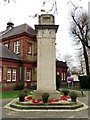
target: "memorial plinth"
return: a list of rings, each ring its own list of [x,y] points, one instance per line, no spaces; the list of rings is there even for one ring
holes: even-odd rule
[[[37,25],[35,25],[35,29],[37,34],[37,90],[33,92],[33,99],[40,99],[42,94],[46,92],[50,94],[50,99],[60,99],[60,94],[57,90],[56,92],[56,51],[55,44],[56,38],[56,34],[58,27],[58,25],[55,25],[55,19],[53,15],[49,14],[41,14],[38,19],[39,20],[39,24]]]

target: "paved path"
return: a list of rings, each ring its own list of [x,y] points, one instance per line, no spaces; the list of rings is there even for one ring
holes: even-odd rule
[[[3,99],[2,101],[2,118],[30,118],[28,119],[33,118],[31,119],[35,120],[35,118],[90,118],[89,114],[90,114],[89,112],[88,114],[89,110],[89,109],[84,110],[76,112],[78,111],[73,112],[75,111],[70,112],[72,111],[68,112],[70,111],[67,112],[63,111],[55,111],[57,112],[53,111],[38,111],[34,112],[36,111],[22,112],[17,112],[5,109],[3,107],[4,106],[13,99]],[[88,93],[90,97],[90,90],[89,93],[87,92],[84,93],[87,95],[87,97],[82,97],[84,98],[80,97],[79,100],[88,105],[89,105],[90,108],[90,98],[88,98],[88,97]],[[0,107],[1,109],[1,105]]]

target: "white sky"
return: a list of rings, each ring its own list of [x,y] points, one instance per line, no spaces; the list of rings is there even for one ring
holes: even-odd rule
[[[15,27],[16,26],[24,23],[26,23],[32,27],[34,28],[34,25],[37,24],[38,24],[38,22],[37,18],[28,17],[30,16],[28,15],[33,15],[37,13],[41,14],[40,13],[41,8],[42,10],[42,6],[43,0],[16,0],[16,4],[15,2],[12,2],[8,4],[3,4],[2,0],[0,0],[1,4],[0,5],[0,31],[4,30],[6,29],[6,25],[7,23],[10,19],[10,17],[13,22]],[[61,55],[61,57],[65,54],[67,53],[73,55],[73,57],[75,52],[76,54],[75,48],[72,44],[72,40],[69,34],[69,28],[70,18],[69,14],[70,8],[73,6],[70,4],[67,5],[68,1],[71,1],[69,0],[56,0],[57,2],[58,15],[57,13],[55,16],[55,21],[56,19],[55,23],[60,26],[59,27],[57,34],[56,43],[57,43],[56,47],[59,52]],[[79,5],[84,7],[84,9],[88,10],[88,1],[90,0],[72,0],[75,5],[78,4],[79,4]],[[49,9],[51,4],[52,4],[52,0],[47,0],[45,1],[49,1],[46,5],[45,9],[47,10]]]

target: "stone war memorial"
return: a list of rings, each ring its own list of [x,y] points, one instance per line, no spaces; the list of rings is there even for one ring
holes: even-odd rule
[[[88,108],[88,106],[81,102],[77,100],[78,94],[77,96],[77,92],[73,91],[71,91],[71,95],[69,94],[66,95],[65,92],[69,92],[69,90],[65,90],[64,88],[63,93],[64,93],[62,96],[62,92],[56,90],[56,63],[55,65],[56,58],[56,54],[55,56],[56,51],[55,44],[56,38],[56,34],[58,29],[58,25],[55,25],[55,17],[51,14],[42,14],[38,16],[39,25],[35,25],[35,29],[37,34],[37,89],[32,92],[32,94],[28,95],[27,94],[25,91],[21,91],[18,97],[13,100],[6,105],[5,104],[4,108],[16,111],[22,111],[22,112],[42,110],[54,110],[74,111],[72,110],[76,111],[83,110]],[[47,96],[43,96],[43,95],[47,95]],[[48,100],[46,97],[48,96]]]
[[[56,90],[56,61],[56,54],[55,56],[56,51],[55,44],[56,38],[56,34],[58,29],[58,25],[55,25],[55,17],[51,14],[42,14],[38,16],[38,25],[35,25],[35,29],[37,34],[37,89],[32,92],[32,94],[28,95],[27,95],[25,91],[21,91],[21,92],[18,97],[19,98],[16,98],[6,105],[5,104],[4,108],[16,111],[20,111],[24,112],[25,111],[42,110],[58,110],[71,111],[75,110],[75,111],[87,109],[88,107],[88,106],[81,102],[77,100],[77,94],[75,91],[71,91],[71,96],[69,93],[69,96],[65,94],[65,91],[68,92],[70,91],[64,90],[63,91],[64,95],[62,95],[62,92]],[[42,95],[48,95],[46,96],[42,97],[44,96]]]
[[[60,94],[57,90],[56,92],[56,63],[55,65],[56,57],[56,47],[55,49],[56,34],[58,29],[58,25],[55,25],[55,17],[51,14],[41,14],[40,16],[39,14],[38,21],[38,25],[35,25],[35,29],[37,34],[37,55],[38,53],[37,58],[37,91],[36,89],[33,93],[33,99],[40,99],[42,94],[45,93],[49,93],[50,95],[49,99],[60,99]]]

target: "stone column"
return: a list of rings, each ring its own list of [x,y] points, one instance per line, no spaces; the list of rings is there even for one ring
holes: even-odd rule
[[[41,98],[41,94],[46,92],[50,94],[50,99],[60,99],[60,95],[58,91],[56,91],[56,53],[55,55],[56,51],[55,44],[56,38],[56,34],[58,27],[58,25],[55,25],[54,16],[50,14],[43,14],[39,16],[39,24],[37,25],[35,25],[35,29],[37,33],[37,90],[33,92],[33,98],[39,99]]]

